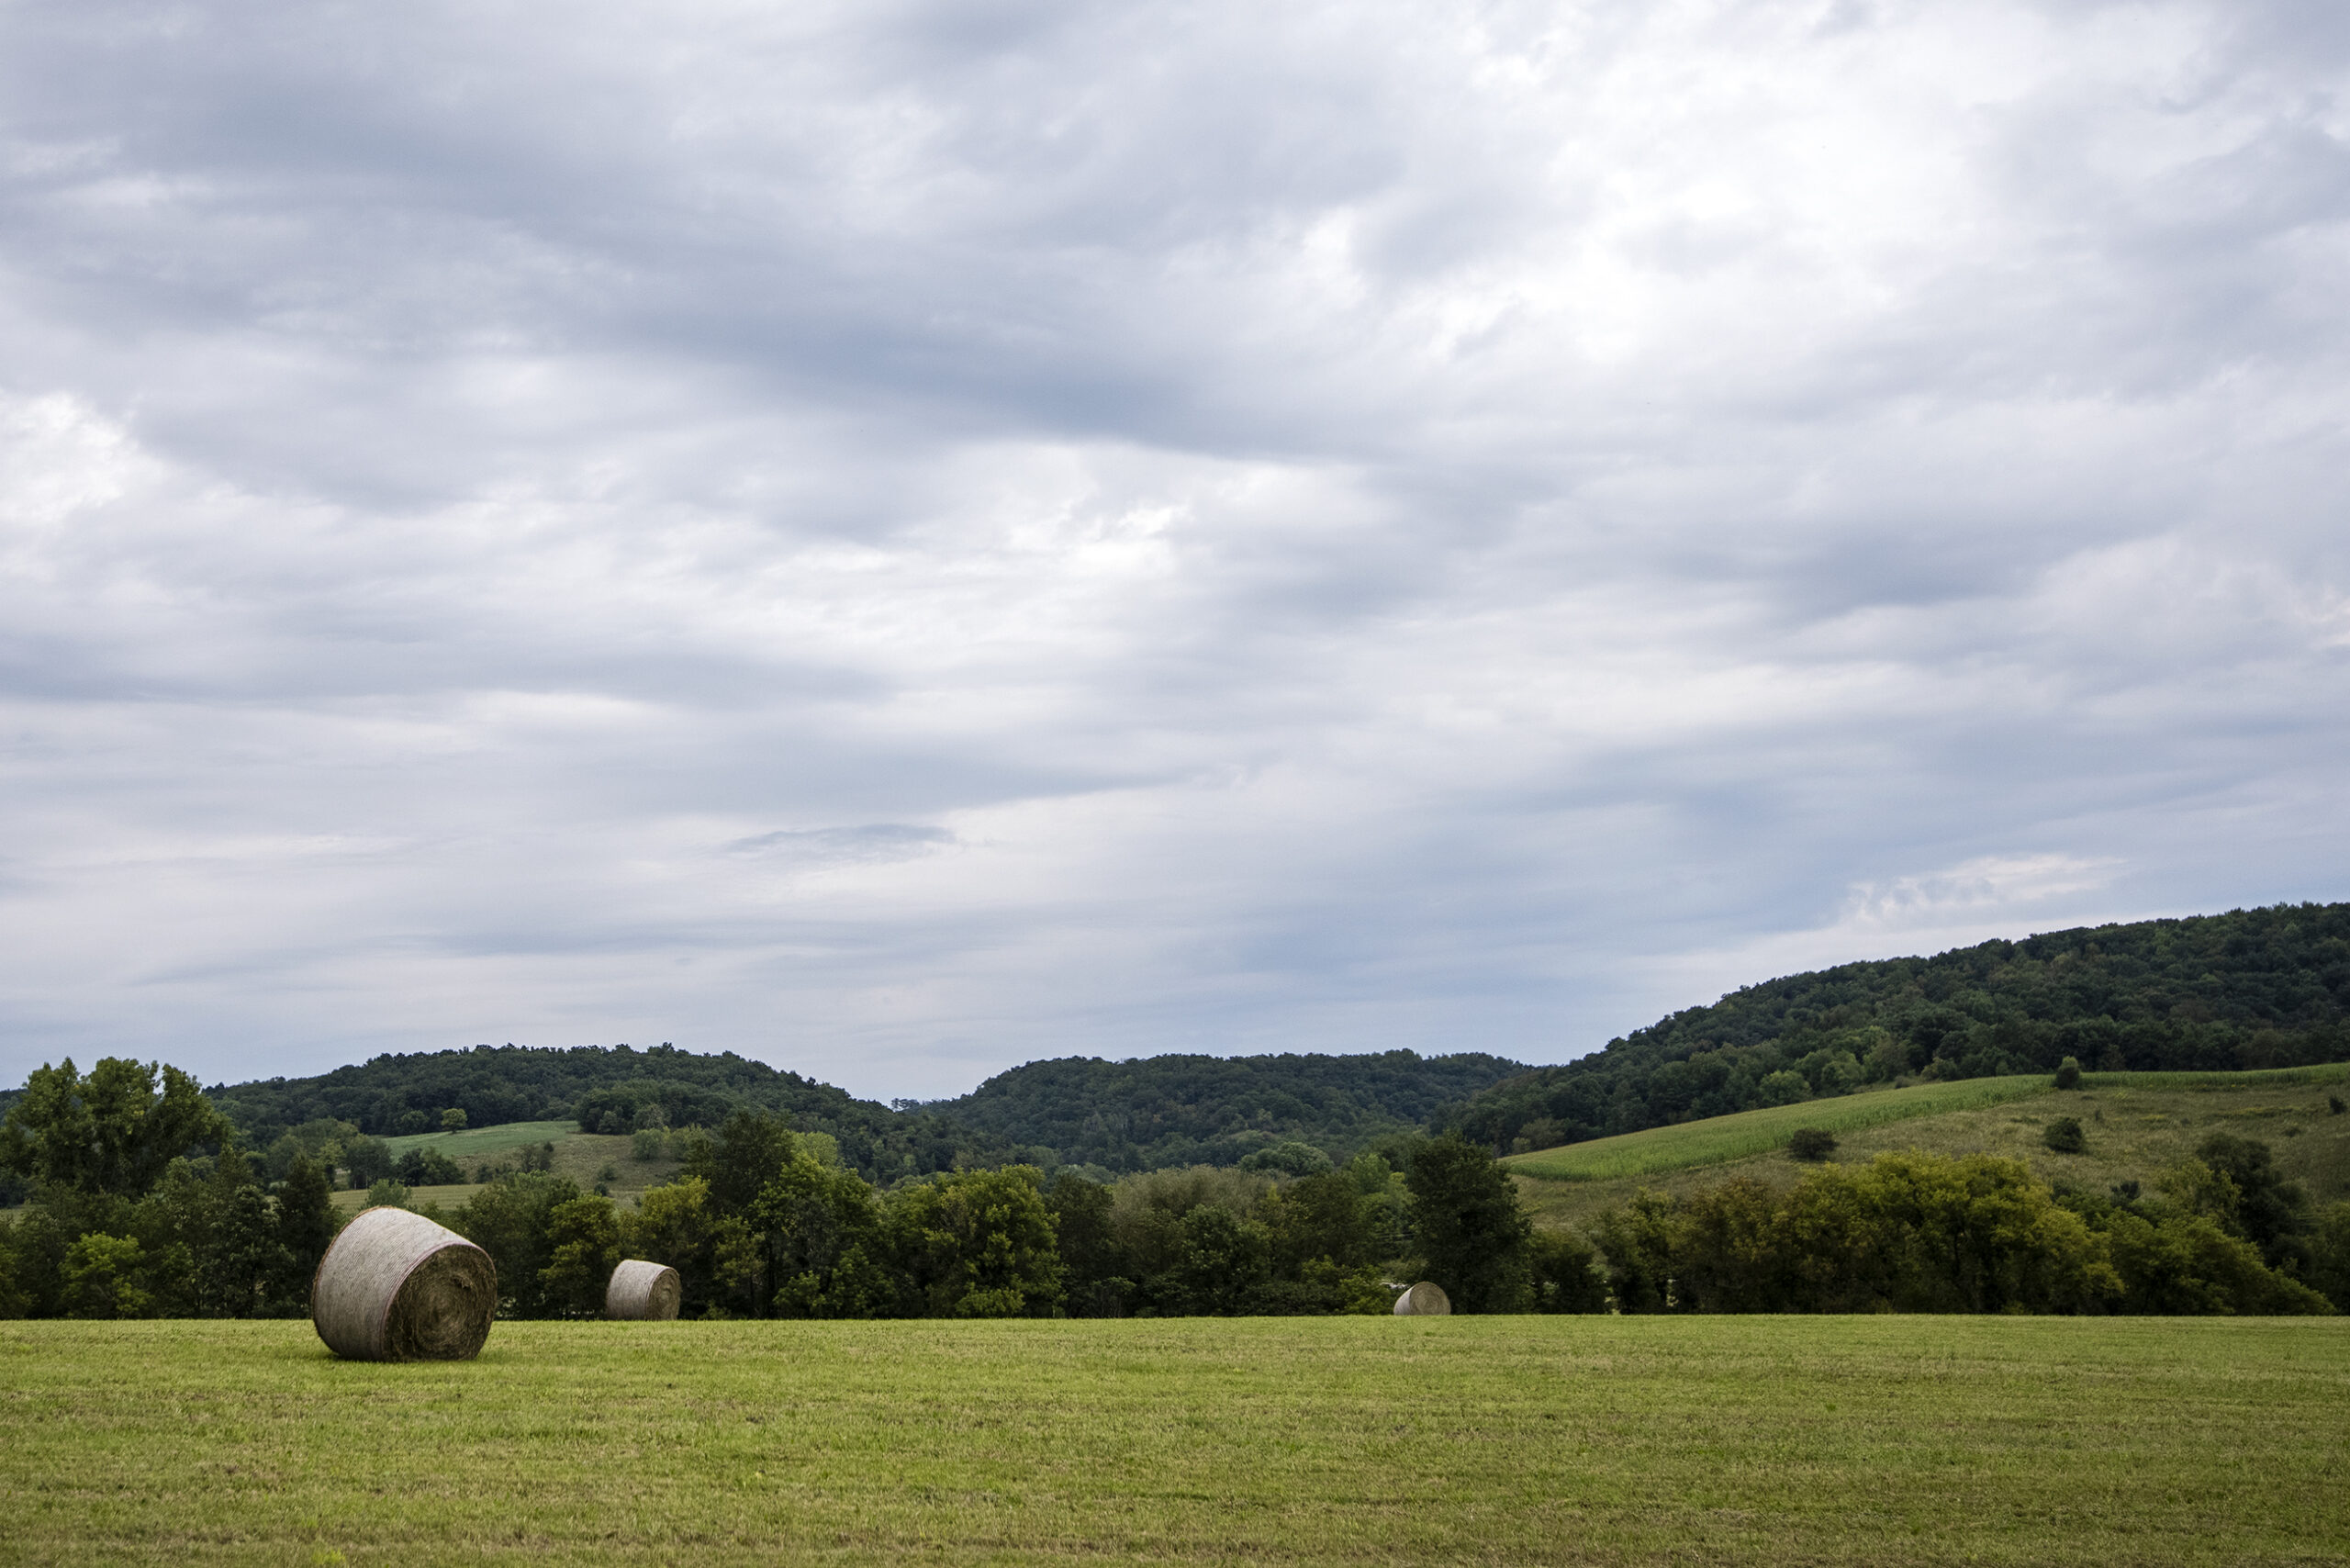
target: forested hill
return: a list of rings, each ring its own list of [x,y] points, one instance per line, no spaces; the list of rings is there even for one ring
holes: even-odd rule
[[[2075,929],[1916,958],[1858,963],[1767,981],[1668,1017],[1572,1064],[1529,1070],[1438,1112],[1436,1122],[1504,1150],[1543,1147],[1851,1091],[1865,1083],[1914,1077],[1953,1079],[2052,1070],[2068,1055],[2090,1070],[2253,1070],[2350,1058],[2350,903],[2285,905],[2208,916]]]
[[[462,1109],[471,1127],[529,1120],[575,1119],[585,1132],[632,1132],[642,1126],[719,1126],[736,1108],[784,1113],[797,1127],[834,1135],[844,1159],[872,1179],[1006,1162],[1014,1154],[1001,1138],[924,1114],[905,1114],[824,1083],[733,1054],[701,1055],[665,1045],[641,1051],[627,1046],[551,1048],[476,1046],[467,1050],[383,1056],[312,1078],[268,1080],[207,1090],[254,1147],[264,1147],[285,1129],[314,1120],[341,1120],[379,1137],[438,1128],[444,1110]]]
[[[1030,1063],[990,1078],[968,1095],[922,1107],[1065,1162],[1127,1172],[1193,1164],[1230,1165],[1275,1144],[1296,1141],[1342,1155],[1391,1133],[1423,1130],[1432,1111],[1526,1070],[1523,1064],[1480,1053],[1423,1058],[1407,1049],[1371,1055],[1278,1055],[1232,1058],[1181,1055],[1117,1061],[1075,1057]]]

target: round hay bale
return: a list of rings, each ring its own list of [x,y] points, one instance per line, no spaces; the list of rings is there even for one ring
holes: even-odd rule
[[[671,1321],[678,1316],[682,1289],[679,1275],[674,1268],[645,1260],[629,1260],[618,1263],[608,1285],[605,1307],[606,1318],[624,1320]]]
[[[399,1207],[381,1206],[363,1212],[340,1232],[317,1267],[311,1295],[313,1326],[337,1356],[365,1361],[466,1360],[478,1354],[490,1329],[498,1300],[495,1264],[481,1248],[431,1220]]]
[[[1424,1281],[1415,1283],[1403,1292],[1396,1300],[1393,1311],[1396,1316],[1435,1316],[1450,1315],[1451,1307],[1446,1293],[1435,1283]]]

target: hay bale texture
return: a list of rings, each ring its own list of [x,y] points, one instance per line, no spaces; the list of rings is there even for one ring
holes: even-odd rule
[[[626,1320],[671,1321],[678,1316],[682,1289],[679,1276],[674,1268],[645,1260],[629,1260],[618,1263],[608,1285],[605,1307],[607,1318]]]
[[[489,1332],[498,1300],[495,1264],[481,1248],[429,1219],[398,1207],[382,1206],[364,1211],[338,1234],[314,1274],[311,1301],[314,1327],[336,1356],[364,1361],[466,1360],[478,1354]]]
[[[1415,1283],[1403,1292],[1397,1299],[1393,1309],[1395,1316],[1433,1316],[1450,1315],[1451,1309],[1447,1294],[1435,1282],[1424,1281]]]

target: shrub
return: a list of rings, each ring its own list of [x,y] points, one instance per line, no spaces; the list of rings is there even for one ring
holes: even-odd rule
[[[411,1193],[408,1186],[386,1176],[375,1181],[369,1189],[364,1207],[387,1206],[408,1207]]]
[[[465,1182],[464,1172],[453,1159],[436,1148],[420,1148],[409,1151],[399,1159],[390,1173],[408,1186],[451,1185]]]
[[[2061,1060],[2054,1076],[2054,1087],[2059,1090],[2074,1090],[2079,1087],[2082,1070],[2076,1057],[2067,1056]]]
[[[669,1141],[665,1131],[657,1128],[641,1128],[632,1137],[632,1152],[634,1159],[641,1162],[659,1160],[666,1151]]]
[[[2043,1142],[2051,1151],[2065,1153],[2080,1153],[2086,1150],[2086,1138],[2080,1121],[2075,1117],[2055,1117],[2043,1131]]]
[[[2350,1104],[2346,1104],[2340,1095],[2329,1095],[2328,1100],[2329,1110],[2332,1114],[2342,1114],[2350,1110]]]
[[[1828,1159],[1837,1148],[1838,1143],[1833,1134],[1825,1129],[1806,1127],[1796,1130],[1791,1136],[1787,1146],[1790,1156],[1797,1160],[1815,1163]]]
[[[1329,1172],[1334,1166],[1327,1154],[1317,1147],[1291,1139],[1253,1152],[1238,1161],[1238,1169],[1250,1171],[1276,1171],[1294,1177],[1306,1177]]]

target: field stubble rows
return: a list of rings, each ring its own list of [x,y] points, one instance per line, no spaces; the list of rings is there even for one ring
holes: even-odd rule
[[[733,1562],[884,1561],[1421,1563],[2341,1563],[2350,1519],[2350,1322],[1907,1318],[1283,1319],[968,1323],[499,1324],[478,1362],[395,1366],[333,1362],[302,1323],[0,1324],[0,1562]]]

